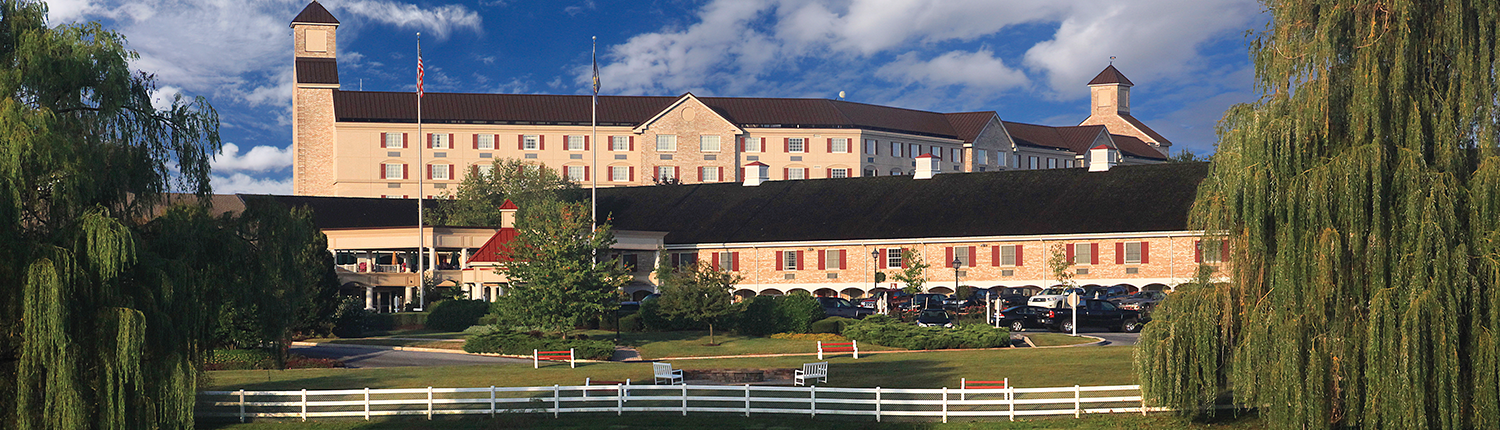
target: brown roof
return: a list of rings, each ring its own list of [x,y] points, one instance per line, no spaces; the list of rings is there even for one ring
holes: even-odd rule
[[[1133,136],[1115,134],[1111,134],[1111,138],[1119,150],[1130,155],[1145,158],[1164,160],[1167,158],[1159,150],[1143,141]]]
[[[1020,145],[1024,145],[1068,150],[1080,154],[1085,153],[1098,135],[1106,130],[1103,125],[1056,127],[1006,121],[1004,123],[1012,138]]]
[[[333,58],[308,58],[300,57],[295,59],[296,83],[324,84],[338,84],[337,61]]]
[[[957,139],[961,136],[947,116],[939,113],[824,99],[705,97],[698,99],[736,125],[817,128],[855,128],[891,131]],[[474,93],[426,93],[423,102],[423,122],[480,123],[587,124],[590,120],[590,96],[576,95],[478,94]],[[394,92],[337,91],[334,95],[335,114],[338,121],[377,122],[416,122],[415,93]],[[679,97],[649,96],[600,96],[598,118],[603,125],[638,125],[650,119],[676,101]]]
[[[1120,72],[1111,64],[1087,84],[1089,85],[1112,84],[1118,84],[1126,86],[1133,86],[1133,83]]]
[[[1171,142],[1136,118],[1127,113],[1120,113],[1121,117],[1160,144],[1170,145]]]
[[[996,113],[992,111],[986,112],[949,113],[944,115],[948,120],[960,138],[966,143],[974,143],[991,119],[997,117]]]
[[[308,5],[292,20],[292,23],[338,24],[340,22],[317,1],[313,1]]]

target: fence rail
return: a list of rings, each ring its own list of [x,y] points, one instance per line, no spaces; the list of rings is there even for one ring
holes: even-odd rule
[[[614,385],[385,389],[270,391],[203,391],[198,395],[198,416],[210,418],[284,418],[363,417],[407,415],[433,415],[523,413],[606,413],[645,412],[761,414],[849,415],[872,416],[878,421],[885,416],[939,417],[946,423],[949,417],[1007,417],[1012,420],[1019,416],[1074,415],[1108,413],[1142,413],[1166,409],[1146,407],[1137,385],[985,389],[919,389],[803,387],[735,385]]]

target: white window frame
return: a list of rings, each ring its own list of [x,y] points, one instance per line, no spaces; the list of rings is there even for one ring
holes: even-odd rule
[[[902,148],[905,146],[901,143],[892,141],[890,142],[891,146],[891,151],[890,156],[900,158],[902,153]]]
[[[404,133],[386,133],[385,136],[384,148],[389,149],[403,149]]]
[[[1123,264],[1141,264],[1142,248],[1142,242],[1125,242],[1123,246],[1124,254],[1125,254],[1122,258]]]
[[[656,176],[658,180],[662,180],[675,179],[676,170],[675,166],[667,166],[663,165],[661,166],[656,166]]]
[[[831,153],[850,153],[849,142],[849,138],[832,138],[831,143],[832,148],[831,149]]]
[[[898,168],[893,168],[891,171],[891,176],[899,176],[905,174]]]
[[[384,167],[386,180],[394,179],[397,180],[404,179],[404,164],[400,163],[382,163]]]
[[[988,152],[981,150],[975,150],[976,158],[976,164],[988,164]]]
[[[842,254],[840,249],[826,249],[822,251],[824,254],[824,266],[826,270],[844,270],[839,267],[840,258]]]
[[[1094,243],[1076,243],[1072,246],[1074,247],[1073,265],[1091,265],[1094,248],[1093,250]]]
[[[1225,263],[1226,257],[1223,252],[1223,240],[1200,240],[1198,246],[1200,247],[1201,259],[1203,263]]]
[[[806,170],[803,168],[788,168],[787,173],[787,180],[799,180],[806,179]]]
[[[450,180],[449,175],[450,165],[446,164],[430,164],[431,174],[433,180]]]
[[[677,136],[669,134],[658,134],[656,137],[656,152],[675,152],[677,149]]]
[[[700,152],[721,152],[721,138],[717,135],[700,135]]]
[[[916,158],[923,154],[922,149],[922,144],[910,144],[909,147],[910,154],[909,152],[908,158]]]
[[[586,181],[585,166],[571,165],[573,166],[565,166],[565,175],[570,181],[579,182]]]
[[[610,166],[610,178],[611,182],[629,182],[629,166]]]
[[[431,149],[451,149],[451,142],[447,133],[431,133],[429,134],[431,141]]]
[[[864,153],[868,155],[876,155],[878,148],[878,141],[875,139],[864,139]]]
[[[568,135],[566,141],[566,149],[570,151],[584,151],[584,143],[585,137],[577,135]]]
[[[611,136],[611,145],[610,150],[618,152],[629,151],[629,136]]]
[[[1000,261],[997,263],[1001,266],[1006,266],[1010,267],[1017,266],[1017,262],[1016,253],[1017,245],[1001,245],[999,248]]]
[[[902,248],[890,248],[886,250],[886,267],[891,268],[898,268],[902,266]]]
[[[794,251],[781,251],[782,253],[781,266],[783,271],[795,271],[800,269],[799,265],[800,261],[796,257],[798,252]]]
[[[480,164],[475,167],[477,167],[477,171],[480,175],[487,176],[493,175],[494,168],[494,164]]]
[[[807,141],[803,138],[787,138],[787,153],[807,153]]]
[[[844,168],[829,168],[829,178],[849,178],[850,169]]]
[[[1057,159],[1050,157],[1046,158],[1046,163],[1047,169],[1054,169],[1058,168]]]
[[[969,254],[969,246],[955,246],[953,249],[954,258],[961,262],[961,267],[973,267],[973,256]]]
[[[722,271],[734,271],[733,262],[733,252],[720,252],[718,255],[718,268]]]
[[[745,141],[744,146],[745,148],[745,152],[755,152],[757,153],[764,152],[764,148],[762,146],[761,138],[753,137],[745,137]]]
[[[951,152],[953,162],[961,164],[963,163],[962,152],[962,148],[952,148],[950,152]]]
[[[1035,156],[1030,156],[1028,159],[1028,170],[1037,170],[1040,166],[1039,157]]]
[[[540,143],[539,145],[540,140],[538,135],[523,135],[522,139],[523,145],[523,150],[539,150]]]
[[[479,134],[477,138],[477,145],[479,150],[495,150],[495,135],[491,134]]]
[[[722,179],[719,177],[719,169],[715,166],[704,166],[699,168],[700,170],[703,182],[718,182]]]

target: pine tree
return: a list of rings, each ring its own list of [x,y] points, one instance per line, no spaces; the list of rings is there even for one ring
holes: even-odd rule
[[[1250,43],[1261,100],[1229,109],[1219,126],[1220,139],[1210,174],[1201,186],[1191,220],[1211,240],[1230,240],[1232,260],[1217,274],[1228,282],[1185,287],[1161,305],[1137,349],[1137,367],[1148,398],[1156,404],[1196,412],[1228,393],[1236,404],[1259,408],[1271,428],[1500,428],[1500,274],[1500,160],[1497,156],[1500,2],[1459,0],[1398,2],[1330,0],[1264,0],[1272,21]]]

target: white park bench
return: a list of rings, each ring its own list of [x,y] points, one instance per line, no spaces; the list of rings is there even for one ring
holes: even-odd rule
[[[809,380],[820,380],[826,383],[828,375],[828,362],[819,362],[817,363],[805,363],[802,369],[794,371],[794,381],[795,385],[803,385]]]
[[[669,385],[679,384],[683,383],[683,370],[673,370],[670,363],[653,363],[655,381],[658,385],[664,379],[668,381]]]

